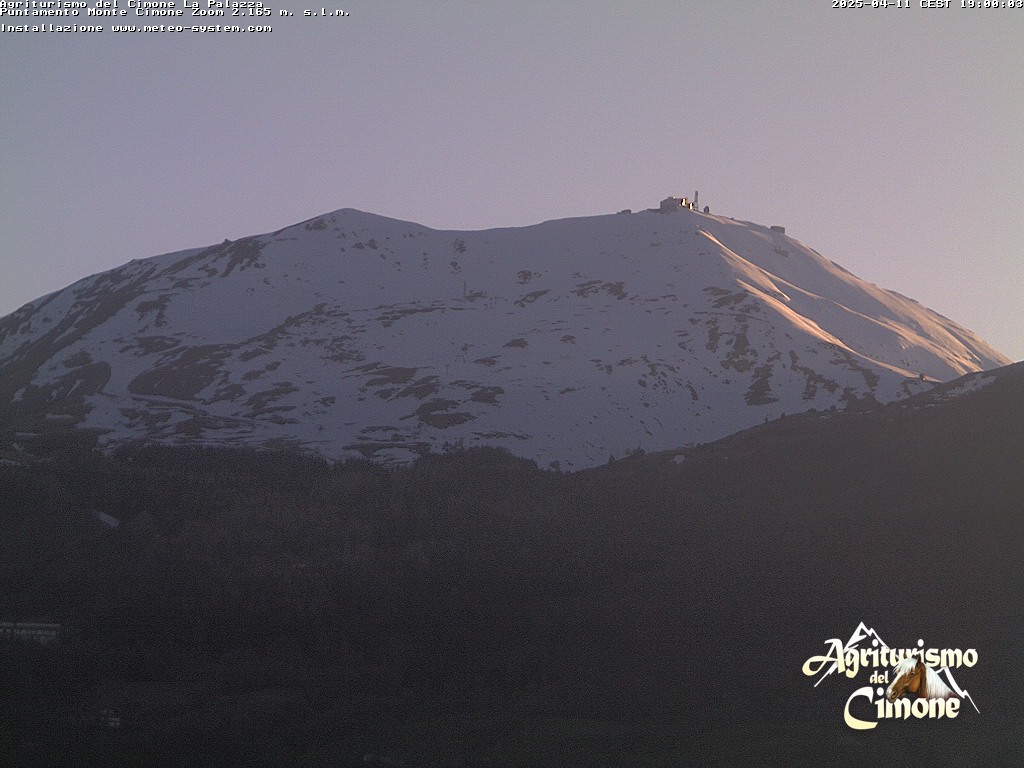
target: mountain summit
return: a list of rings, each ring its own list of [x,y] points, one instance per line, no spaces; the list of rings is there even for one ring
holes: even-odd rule
[[[674,208],[551,221],[528,227],[471,231],[443,231],[345,208],[268,234],[130,262],[29,303],[0,321],[0,446],[23,450],[53,434],[97,436],[101,445],[146,442],[298,448],[336,458],[357,455],[401,462],[429,449],[487,444],[566,469],[592,465],[640,448],[652,450],[710,441],[785,413],[847,407],[861,400],[898,400],[969,372],[998,367],[1010,361],[969,331],[903,296],[865,282],[779,230],[674,206]]]

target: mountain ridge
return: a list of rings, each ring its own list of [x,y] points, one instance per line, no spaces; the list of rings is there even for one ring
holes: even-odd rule
[[[886,402],[921,392],[933,383],[1010,362],[968,330],[905,297],[864,282],[812,249],[771,228],[685,209],[556,219],[529,226],[466,231],[439,230],[345,207],[265,234],[128,262],[29,303],[0,321],[0,400],[11,412],[7,433],[44,433],[39,423],[94,431],[103,446],[136,441],[300,448],[338,459],[351,454],[398,462],[447,446],[497,444],[541,463],[568,468],[592,465],[640,447],[657,450],[713,440],[786,412],[844,407],[863,398]]]

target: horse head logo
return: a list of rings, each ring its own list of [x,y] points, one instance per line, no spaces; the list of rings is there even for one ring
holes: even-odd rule
[[[894,679],[886,691],[886,697],[889,702],[894,702],[908,693],[913,694],[922,699],[942,699],[959,698],[955,692],[943,682],[940,676],[919,657],[915,656],[901,661],[894,669]]]

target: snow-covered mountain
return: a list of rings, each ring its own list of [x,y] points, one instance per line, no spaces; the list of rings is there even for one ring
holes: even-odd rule
[[[5,442],[27,444],[50,428],[97,430],[102,446],[134,441],[297,447],[335,457],[358,455],[401,461],[429,448],[490,444],[565,469],[593,465],[640,447],[650,451],[709,441],[788,412],[845,407],[860,398],[894,401],[956,377],[1010,362],[968,330],[902,296],[867,283],[776,229],[681,208],[551,221],[529,227],[475,231],[442,231],[346,208],[272,233],[130,262],[32,302],[0,321],[0,424]]]

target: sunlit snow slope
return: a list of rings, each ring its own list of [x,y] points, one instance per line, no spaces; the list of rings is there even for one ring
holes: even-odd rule
[[[0,320],[0,404],[4,442],[22,449],[54,427],[98,430],[103,446],[135,441],[297,447],[335,458],[358,455],[398,461],[448,445],[495,445],[564,469],[592,465],[637,448],[653,450],[709,441],[787,412],[845,407],[861,398],[893,401],[968,372],[1003,366],[1008,360],[970,332],[905,297],[864,282],[795,240],[766,227],[682,209],[550,221],[536,226],[468,232],[441,231],[346,208],[278,231],[196,250],[137,260],[41,298]]]

